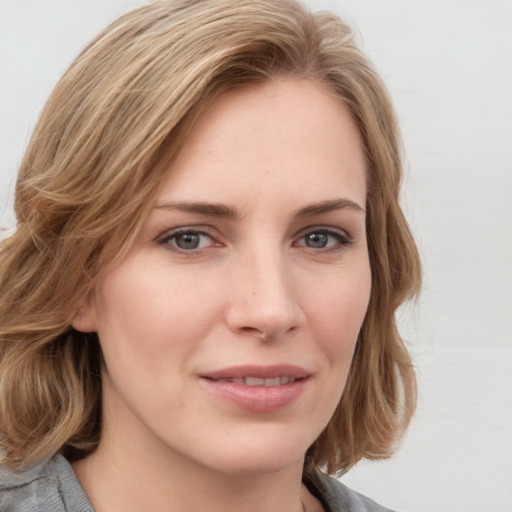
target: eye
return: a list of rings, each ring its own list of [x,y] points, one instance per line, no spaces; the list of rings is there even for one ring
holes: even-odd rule
[[[169,246],[172,250],[187,251],[194,251],[206,248],[215,244],[212,238],[209,234],[199,230],[189,229],[183,229],[169,233],[160,240],[160,243]]]
[[[352,241],[343,231],[339,230],[323,228],[320,228],[311,230],[303,234],[294,245],[309,247],[307,248],[318,250],[326,250],[347,247],[351,245]]]

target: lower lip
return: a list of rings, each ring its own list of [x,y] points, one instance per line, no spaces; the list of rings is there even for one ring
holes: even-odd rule
[[[287,384],[275,386],[250,386],[238,383],[210,380],[212,379],[201,378],[200,381],[210,392],[238,408],[254,412],[273,412],[284,408],[292,404],[299,399],[306,386],[307,378],[301,379]]]

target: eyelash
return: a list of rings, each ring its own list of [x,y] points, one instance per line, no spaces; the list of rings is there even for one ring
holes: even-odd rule
[[[214,237],[208,232],[202,229],[189,227],[181,228],[168,232],[158,239],[159,244],[168,246],[169,250],[179,253],[193,255],[200,252],[203,248],[184,249],[173,245],[172,246],[170,242],[177,239],[181,235],[188,235],[186,234],[194,235],[205,236],[209,238],[214,242]]]
[[[309,247],[304,244],[300,244],[315,252],[322,252],[339,251],[350,247],[353,243],[352,239],[345,231],[324,227],[311,227],[302,232],[298,240],[301,240],[308,235],[317,234],[327,235],[336,239],[338,243],[324,248],[313,248]],[[296,241],[293,245],[297,245]]]
[[[302,246],[313,252],[334,252],[346,249],[352,245],[353,241],[347,233],[343,231],[325,227],[311,227],[302,231],[299,237],[292,242],[292,246]],[[181,235],[186,235],[205,236],[211,239],[214,245],[221,245],[215,242],[215,237],[207,231],[203,229],[190,227],[184,227],[166,233],[157,239],[159,244],[167,246],[168,249],[181,254],[194,255],[202,251],[205,247],[186,249],[181,248],[171,244],[171,241],[175,240]],[[306,243],[298,243],[308,235],[317,234],[326,235],[335,238],[338,243],[330,246],[318,248],[313,248],[306,245]]]

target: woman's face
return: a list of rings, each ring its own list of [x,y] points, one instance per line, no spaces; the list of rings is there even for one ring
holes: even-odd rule
[[[130,254],[101,277],[90,301],[81,308],[72,324],[78,329],[98,332],[104,356],[104,443],[110,443],[227,473],[270,472],[301,464],[306,450],[326,426],[341,396],[369,298],[371,279],[365,231],[366,169],[358,131],[344,104],[321,85],[306,80],[278,79],[271,83],[231,92],[218,99],[199,121],[167,175],[154,208]]]

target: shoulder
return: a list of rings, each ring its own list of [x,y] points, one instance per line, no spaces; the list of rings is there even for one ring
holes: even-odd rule
[[[372,500],[347,487],[335,478],[323,474],[319,474],[314,482],[306,482],[311,492],[320,500],[328,512],[392,512],[392,511],[378,504]]]
[[[4,466],[0,466],[0,512],[64,512],[70,510],[78,512],[95,512],[87,499],[76,478],[70,465],[62,455],[58,454],[51,458],[20,472],[15,472]]]

